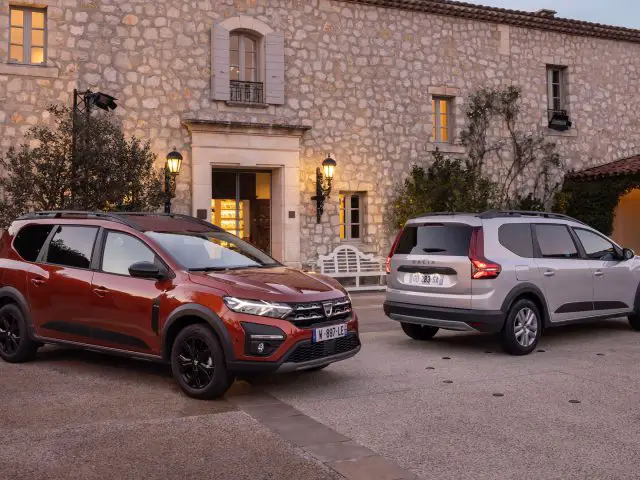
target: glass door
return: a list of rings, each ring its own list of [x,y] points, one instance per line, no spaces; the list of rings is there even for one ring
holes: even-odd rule
[[[211,222],[216,225],[252,244],[264,251],[270,253],[271,247],[271,171],[212,170],[212,194],[211,207],[212,213]]]

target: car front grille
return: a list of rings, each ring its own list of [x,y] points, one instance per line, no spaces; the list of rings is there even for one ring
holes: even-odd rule
[[[300,328],[311,328],[343,322],[351,321],[352,309],[351,303],[348,298],[344,297],[336,300],[332,300],[295,304],[291,304],[293,311],[285,318]],[[325,305],[330,305],[331,309],[331,314],[327,315],[325,311]]]
[[[306,342],[297,345],[291,354],[287,358],[285,362],[290,363],[302,363],[348,352],[357,348],[361,344],[356,333],[351,333],[344,337],[317,343]]]

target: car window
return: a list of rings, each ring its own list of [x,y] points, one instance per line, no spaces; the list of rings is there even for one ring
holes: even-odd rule
[[[156,254],[140,240],[131,235],[120,232],[110,231],[107,234],[104,249],[102,263],[102,272],[124,275],[129,275],[129,267],[135,263],[140,262],[155,262]]]
[[[465,224],[427,224],[423,225],[410,225],[406,226],[399,240],[395,253],[399,254],[430,255],[467,256],[469,253],[470,243],[473,227]]]
[[[94,227],[74,226],[65,226],[58,226],[58,231],[54,235],[48,247],[47,260],[48,263],[72,267],[83,268],[89,268],[91,263],[91,259],[98,228]]]
[[[24,260],[35,263],[41,250],[54,225],[29,225],[22,228],[15,237],[14,244],[14,248]]]
[[[499,240],[500,244],[510,251],[521,257],[528,258],[533,258],[534,256],[533,241],[531,229],[531,225],[526,223],[515,223],[511,224],[504,224],[499,229]]]
[[[578,251],[567,227],[563,225],[544,224],[540,224],[535,226],[537,240],[539,245],[542,257],[547,258],[579,258]]]
[[[580,241],[589,259],[611,261],[616,259],[616,251],[613,243],[607,240],[603,237],[593,232],[583,229],[574,229],[574,230]]]
[[[190,270],[221,270],[237,268],[278,266],[278,262],[248,243],[226,232],[215,231],[201,232],[157,232],[149,231],[145,234],[154,240],[180,263]]]

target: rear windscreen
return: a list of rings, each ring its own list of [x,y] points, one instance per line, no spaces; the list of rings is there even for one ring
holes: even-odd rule
[[[426,224],[424,225],[413,225],[405,227],[404,231],[399,241],[395,253],[400,254],[427,255],[468,256],[473,227],[465,224]]]

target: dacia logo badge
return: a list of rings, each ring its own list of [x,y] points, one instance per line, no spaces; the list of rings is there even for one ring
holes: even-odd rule
[[[323,305],[324,312],[327,318],[331,317],[333,309],[333,303],[329,302],[321,304]]]
[[[411,262],[415,265],[433,265],[437,262],[429,260],[428,260],[414,260]]]

